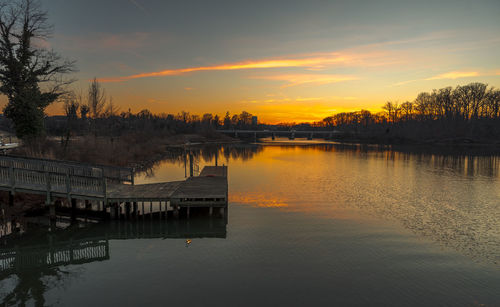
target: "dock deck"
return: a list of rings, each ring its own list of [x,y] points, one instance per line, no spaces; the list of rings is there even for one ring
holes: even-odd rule
[[[174,211],[183,208],[203,207],[210,208],[210,212],[215,208],[227,209],[228,195],[227,166],[205,166],[198,177],[190,177],[183,181],[176,181],[160,183],[134,185],[134,177],[131,169],[81,164],[76,162],[25,158],[24,157],[0,156],[0,190],[9,191],[11,195],[18,192],[46,195],[48,205],[53,204],[56,198],[69,199],[72,203],[77,200],[94,201],[101,205],[102,211],[106,211],[110,207],[120,207],[121,203],[132,203],[157,202],[161,205],[165,202],[165,210],[168,210],[168,204]]]

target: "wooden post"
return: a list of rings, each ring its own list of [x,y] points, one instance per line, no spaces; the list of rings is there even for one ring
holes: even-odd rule
[[[142,217],[144,220],[145,216],[145,212],[144,209],[145,211],[144,203],[143,201],[142,204]]]
[[[74,198],[72,198],[71,201],[71,220],[73,223],[76,219],[76,212],[77,200]]]
[[[69,171],[69,167],[66,171],[66,191],[68,200],[71,200],[71,185]]]
[[[193,155],[191,151],[189,153],[190,169],[190,177],[193,177],[193,169],[194,165],[193,160]]]
[[[177,219],[179,218],[179,207],[178,205],[174,205],[173,214],[174,218]]]
[[[153,210],[152,205],[152,201],[150,201],[150,219],[154,218],[153,217],[153,212],[152,214]]]
[[[209,216],[212,217],[213,215],[213,206],[210,206],[209,209]]]
[[[14,162],[10,161],[9,166],[9,175],[10,183],[12,194],[14,193],[15,189],[15,176],[14,172],[13,163]]]
[[[131,204],[130,202],[126,202],[125,205],[125,216],[128,221],[130,219],[131,211]]]
[[[138,211],[138,207],[137,202],[133,202],[133,216],[135,220],[137,217]]]
[[[45,173],[46,185],[46,204],[49,205],[52,203],[51,198],[51,189],[50,174],[47,170]]]
[[[102,214],[103,218],[105,218],[106,220],[107,216],[107,203],[103,201],[102,202]]]

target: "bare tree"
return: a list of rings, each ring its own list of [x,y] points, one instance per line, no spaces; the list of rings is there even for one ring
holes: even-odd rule
[[[99,117],[102,113],[104,109],[106,102],[106,96],[105,91],[97,80],[98,79],[94,78],[89,86],[88,91],[88,105],[91,117],[95,119]]]
[[[103,116],[104,115],[106,117],[111,117],[119,115],[120,109],[113,101],[113,99],[114,98],[110,97],[107,104],[106,105]]]
[[[8,103],[4,109],[5,115],[13,121],[18,136],[22,138],[32,138],[43,134],[44,128],[43,122],[45,108],[65,93],[65,86],[74,80],[63,80],[63,75],[74,71],[74,62],[64,60],[54,51],[45,49],[35,42],[47,41],[52,32],[52,27],[48,24],[46,12],[42,10],[38,0],[24,0],[10,1],[0,0],[0,92],[8,97]]]

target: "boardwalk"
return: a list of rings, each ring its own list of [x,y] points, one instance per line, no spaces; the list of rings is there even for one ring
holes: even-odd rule
[[[89,165],[75,162],[25,158],[12,156],[0,156],[0,190],[9,191],[11,196],[17,192],[39,194],[46,195],[46,205],[53,205],[54,201],[59,198],[67,199],[73,203],[77,200],[92,201],[97,202],[103,212],[107,212],[108,208],[117,208],[122,203],[127,204],[127,215],[131,209],[133,214],[137,214],[138,210],[137,203],[152,202],[159,202],[161,212],[162,204],[165,212],[170,207],[174,212],[186,207],[188,217],[190,208],[210,207],[210,214],[214,208],[223,209],[227,207],[228,191],[226,166],[206,166],[198,177],[190,177],[186,180],[151,184],[134,185],[134,174],[133,169],[94,165]],[[116,216],[122,213],[109,209],[110,214]],[[130,208],[130,203],[134,204]]]

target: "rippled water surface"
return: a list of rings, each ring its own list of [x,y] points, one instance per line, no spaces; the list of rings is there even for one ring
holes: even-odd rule
[[[229,165],[229,215],[227,220],[198,217],[187,220],[171,221],[117,222],[48,232],[45,225],[28,226],[22,235],[1,237],[3,257],[16,248],[20,257],[40,262],[0,271],[0,300],[7,304],[29,304],[81,306],[96,305],[242,305],[286,306],[290,305],[449,306],[500,306],[500,158],[495,155],[485,155],[476,149],[472,151],[412,148],[389,148],[296,142],[292,143],[266,143],[262,145],[243,145],[196,149],[195,154],[199,168],[217,163]],[[136,180],[138,184],[184,179],[184,159],[173,154],[171,159],[162,162]],[[40,260],[51,250],[64,250],[74,245],[87,248],[77,261],[54,261],[52,266],[42,265]]]

